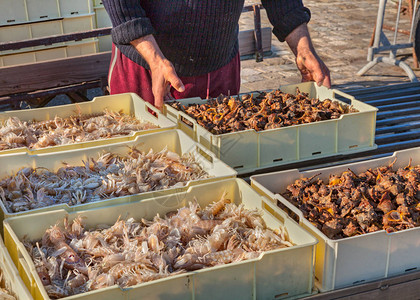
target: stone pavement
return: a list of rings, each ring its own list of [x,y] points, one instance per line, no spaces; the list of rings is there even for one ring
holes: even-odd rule
[[[312,18],[309,24],[310,33],[317,52],[329,68],[331,72],[333,88],[364,87],[409,82],[405,72],[401,68],[380,63],[363,76],[355,75],[366,63],[367,51],[377,16],[378,0],[351,1],[333,0],[303,0],[304,4],[311,10]],[[300,82],[301,77],[296,67],[293,54],[285,43],[279,42],[276,37],[272,34],[272,53],[265,56],[263,62],[257,63],[250,57],[241,61],[242,67],[241,73],[242,79],[241,92],[246,92],[267,89],[272,89],[284,84]],[[388,1],[384,25],[395,26],[397,11],[396,1]],[[242,13],[240,21],[240,30],[253,29],[253,12]],[[412,48],[399,50],[397,54],[399,59],[404,59],[413,69]],[[410,30],[410,22],[408,13],[400,16],[400,29]],[[271,26],[264,10],[262,10],[262,27]],[[408,39],[408,35],[398,34],[398,41],[406,43]],[[387,37],[392,40],[394,31],[384,31]],[[260,3],[260,1],[245,0],[246,5]],[[420,76],[420,70],[415,70],[416,75]]]

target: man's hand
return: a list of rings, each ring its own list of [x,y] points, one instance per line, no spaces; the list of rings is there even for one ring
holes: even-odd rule
[[[178,76],[171,62],[165,58],[154,38],[152,34],[132,41],[131,43],[150,66],[152,79],[152,90],[155,100],[155,106],[162,111],[164,100],[168,100],[173,99],[170,93],[170,86],[174,87],[178,92],[182,92],[186,89]]]
[[[286,37],[286,41],[296,57],[296,63],[298,68],[302,75],[302,82],[311,81],[315,81],[319,86],[323,85],[329,88],[331,87],[330,71],[317,54],[312,44],[306,24],[302,24],[296,28]]]

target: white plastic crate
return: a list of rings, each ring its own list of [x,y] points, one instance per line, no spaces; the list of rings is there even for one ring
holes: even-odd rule
[[[103,6],[103,1],[101,0],[92,0],[94,1],[93,5],[94,3],[94,7],[98,7]]]
[[[330,239],[307,220],[303,216],[301,211],[279,194],[286,192],[286,187],[297,179],[304,177],[308,178],[320,172],[319,178],[327,181],[330,174],[340,174],[349,168],[357,174],[365,171],[369,168],[374,168],[388,165],[397,158],[394,168],[405,167],[412,157],[412,165],[420,164],[420,148],[414,148],[395,152],[392,156],[378,159],[303,172],[299,172],[297,169],[267,174],[251,176],[251,183],[254,189],[276,202],[278,201],[287,208],[292,216],[299,219],[299,224],[309,231],[317,238],[319,242],[316,248],[315,273],[321,291],[327,291],[354,285],[365,282],[403,274],[407,272],[420,269],[420,228],[416,228],[390,233],[383,230],[375,232],[336,240]]]
[[[6,52],[9,54],[0,55],[0,66],[12,66],[58,59],[96,53],[98,52],[99,42],[97,39],[91,39],[86,41],[57,44],[55,44],[52,46],[48,46],[34,47],[31,51],[26,48],[22,51]]]
[[[98,37],[98,48],[99,52],[111,51],[112,49],[112,38],[109,34],[109,36],[102,36]]]
[[[376,119],[376,108],[356,100],[354,97],[334,89],[328,89],[323,86],[319,87],[313,82],[304,83],[282,86],[278,88],[285,93],[296,94],[296,87],[302,92],[308,93],[310,98],[328,99],[335,100],[337,95],[345,98],[359,112],[342,115],[337,119],[310,123],[260,131],[249,130],[217,135],[210,132],[198,124],[196,120],[185,113],[177,110],[165,103],[165,114],[172,120],[178,123],[179,128],[210,150],[220,159],[235,169],[240,174],[251,172],[258,169],[286,164],[300,161],[311,160],[335,155],[352,153],[370,150],[377,148],[374,143]],[[206,101],[199,98],[178,100],[181,104],[202,103]],[[193,124],[192,126],[188,125],[185,120]]]
[[[162,190],[140,193],[136,198],[137,200],[142,199],[146,199],[158,196],[170,194],[187,190],[189,186],[207,182],[217,181],[222,179],[236,177],[236,172],[218,159],[211,153],[179,130],[167,130],[148,134],[139,135],[132,139],[111,144],[102,144],[99,146],[84,148],[80,145],[72,150],[58,152],[34,154],[22,153],[9,154],[0,156],[0,178],[13,175],[22,168],[28,167],[32,168],[43,167],[55,172],[63,166],[62,162],[66,162],[70,165],[83,165],[83,161],[88,161],[91,157],[96,159],[103,151],[125,155],[130,151],[130,147],[135,147],[142,151],[148,151],[151,149],[157,153],[165,148],[180,155],[191,154],[202,168],[205,171],[209,174],[209,178],[194,180],[185,183],[184,187],[174,187]],[[127,197],[111,198],[85,204],[70,206],[66,204],[54,205],[32,210],[13,213],[8,212],[1,200],[0,202],[0,221],[10,217],[58,209],[64,209],[69,212],[73,211],[77,211],[123,203],[133,202],[133,196],[125,196]]]
[[[0,26],[0,42],[7,42],[25,40],[35,38],[39,38],[54,35],[73,33],[81,31],[88,31],[94,29],[96,26],[95,13],[88,13],[90,14],[78,15],[74,15],[69,17],[43,21],[22,23],[15,25]],[[7,54],[7,52],[3,51],[0,54]]]
[[[0,113],[0,127],[10,118],[15,117],[22,121],[35,121],[39,122],[51,120],[56,117],[65,118],[76,114],[80,111],[84,114],[92,114],[102,113],[104,110],[117,111],[133,116],[140,120],[154,124],[157,128],[135,131],[128,135],[111,137],[111,138],[53,146],[37,149],[29,149],[25,147],[9,149],[0,151],[0,155],[28,152],[30,154],[51,153],[91,147],[112,144],[134,140],[136,136],[176,128],[176,124],[167,118],[156,108],[133,93],[120,94],[95,97],[92,101],[63,105],[25,110],[6,111]]]
[[[112,27],[112,23],[110,19],[108,14],[103,6],[97,6],[99,7],[94,7],[94,9],[96,17],[96,27],[99,28]]]
[[[120,205],[74,213],[61,210],[8,219],[5,223],[5,242],[18,269],[26,285],[30,287],[34,299],[49,299],[37,273],[33,262],[21,241],[24,236],[32,240],[40,239],[46,230],[67,215],[70,222],[79,215],[84,218],[87,228],[93,228],[99,224],[113,224],[119,218],[151,219],[158,213],[162,215],[181,207],[196,198],[202,207],[207,205],[218,199],[226,192],[228,197],[236,204],[243,203],[247,209],[262,209],[264,219],[268,227],[276,228],[281,225],[285,226],[295,246],[262,253],[258,258],[199,270],[140,284],[124,289],[114,286],[69,297],[65,299],[229,299],[276,299],[293,298],[310,294],[313,286],[313,255],[316,239],[298,225],[282,211],[259,195],[243,179],[230,179],[222,181],[202,184],[191,187],[186,192]]]
[[[89,14],[93,12],[93,5],[92,0],[0,0],[0,26],[3,25],[17,24],[27,22],[53,19],[63,17],[78,15]]]
[[[97,4],[99,5],[94,7],[94,8],[96,20],[96,28],[101,28],[112,27],[112,24],[110,19],[105,9],[102,4],[102,0],[95,0],[95,5]],[[102,52],[107,51],[111,51],[112,49],[112,39],[111,35],[107,35],[109,36],[104,36],[98,37],[99,43],[99,51]]]

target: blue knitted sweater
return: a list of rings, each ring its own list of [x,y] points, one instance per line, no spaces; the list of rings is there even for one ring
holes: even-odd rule
[[[112,35],[113,42],[120,51],[131,60],[144,67],[149,68],[141,56],[129,42],[146,35],[153,34],[165,57],[172,62],[179,76],[198,76],[215,70],[227,64],[238,52],[238,22],[245,0],[114,0],[102,0],[113,24]],[[273,32],[280,41],[284,41],[285,37],[298,26],[310,20],[310,11],[302,5],[302,0],[262,0],[263,5],[274,28]]]

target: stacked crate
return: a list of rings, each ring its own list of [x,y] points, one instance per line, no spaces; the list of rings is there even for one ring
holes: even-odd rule
[[[110,19],[103,5],[102,0],[94,0],[94,7],[96,22],[96,28],[101,28],[112,27],[112,24]],[[98,47],[100,52],[111,51],[112,47],[112,39],[110,35],[106,36],[102,36],[97,38],[99,43]]]
[[[47,229],[65,216],[71,220],[79,215],[87,218],[89,226],[95,222],[112,225],[119,216],[150,219],[158,213],[162,215],[188,204],[195,197],[203,207],[219,199],[226,191],[229,198],[236,204],[244,204],[246,208],[260,210],[267,225],[273,229],[281,225],[286,228],[294,245],[290,247],[261,253],[260,257],[241,262],[218,266],[136,285],[122,290],[117,286],[72,296],[71,299],[86,298],[100,296],[109,299],[124,299],[130,296],[135,298],[151,296],[158,298],[167,293],[178,299],[192,298],[222,298],[231,297],[237,299],[274,298],[278,299],[311,295],[314,284],[313,269],[316,239],[266,198],[257,194],[243,179],[236,179],[236,171],[221,161],[211,152],[179,129],[173,129],[176,125],[154,108],[134,94],[123,94],[95,98],[92,102],[53,107],[0,113],[0,121],[4,122],[8,118],[14,116],[22,120],[52,120],[56,115],[63,118],[80,111],[89,115],[108,109],[113,110],[122,109],[124,113],[134,115],[160,125],[161,131],[137,133],[126,137],[33,150],[21,149],[0,152],[1,177],[8,176],[25,167],[35,168],[40,167],[55,171],[62,166],[63,161],[71,165],[80,165],[104,151],[124,155],[133,147],[146,152],[151,148],[157,152],[165,148],[180,155],[188,154],[194,156],[197,162],[211,177],[203,179],[190,181],[184,186],[126,196],[70,206],[65,204],[50,206],[11,214],[0,201],[1,217],[4,222],[4,237],[6,246],[19,270],[19,274],[35,299],[49,299],[28,253],[22,243],[24,235],[35,241]],[[34,224],[25,230],[21,224]]]
[[[62,0],[45,0],[41,1],[33,0],[4,0],[0,2],[0,43],[17,41],[56,35],[73,33],[81,31],[88,31],[96,28],[96,23],[95,14],[93,7],[92,0],[76,0],[72,1]],[[98,52],[98,39],[93,38],[81,41],[57,43],[53,45],[32,47],[17,50],[7,51],[0,51],[0,66],[8,66],[82,55],[94,53]]]

